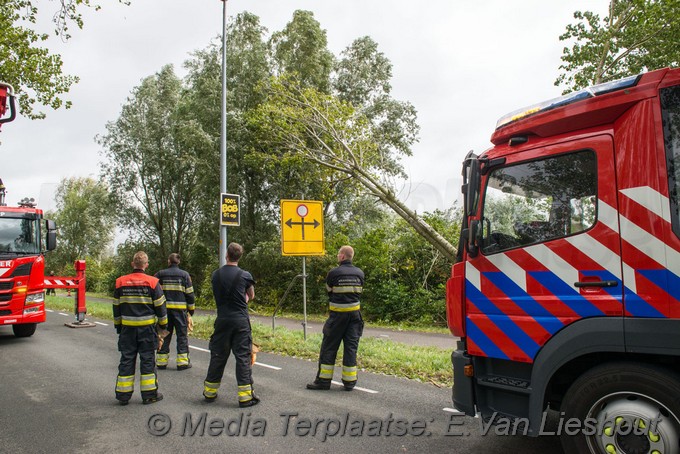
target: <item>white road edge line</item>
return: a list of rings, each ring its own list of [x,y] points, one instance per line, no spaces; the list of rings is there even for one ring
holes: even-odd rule
[[[270,365],[258,362],[255,362],[255,366],[256,365],[275,370],[283,370],[279,367]],[[194,346],[189,346],[189,348],[208,353],[210,352],[210,350]]]
[[[68,316],[70,315],[65,313],[59,312],[59,315]]]
[[[54,311],[50,309],[46,309],[45,308],[46,312],[50,312],[50,313],[54,312]]]
[[[262,367],[269,368],[275,370],[282,370],[282,368],[280,367],[270,365],[258,362],[253,363]]]
[[[354,389],[360,391],[367,392],[365,393],[375,394],[379,393],[378,391],[360,387],[356,386],[355,385]],[[342,386],[344,386],[343,383],[336,381],[332,380],[331,383]]]
[[[463,415],[466,413],[460,412],[452,408],[446,407],[442,409],[444,410],[443,411],[452,413],[456,415]]]
[[[108,324],[96,321],[93,323],[98,324],[104,326],[109,326]]]

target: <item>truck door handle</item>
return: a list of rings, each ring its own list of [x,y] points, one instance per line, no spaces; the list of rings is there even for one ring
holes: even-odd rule
[[[606,280],[604,281],[588,281],[582,282],[584,281],[574,282],[574,286],[578,288],[585,287],[618,287],[618,281],[612,280]]]

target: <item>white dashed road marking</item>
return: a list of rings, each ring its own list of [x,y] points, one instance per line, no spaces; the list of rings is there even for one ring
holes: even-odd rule
[[[361,391],[372,394],[376,394],[379,392],[378,391],[360,387],[356,386],[355,385],[354,389],[360,391]],[[344,386],[343,383],[335,381],[332,381],[331,383],[342,386]]]
[[[281,368],[279,367],[266,364],[257,362],[254,364],[256,365],[275,370],[281,370]],[[211,351],[210,350],[194,346],[189,346],[189,348],[200,351],[209,353]]]
[[[109,326],[108,324],[96,321],[93,323],[104,326]]]

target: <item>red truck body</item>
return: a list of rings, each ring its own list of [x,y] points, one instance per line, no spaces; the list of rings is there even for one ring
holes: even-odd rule
[[[561,419],[573,419],[574,430],[559,433],[566,452],[619,453],[680,453],[680,69],[663,69],[582,90],[514,113],[501,119],[491,139],[494,146],[479,156],[470,153],[463,166],[464,218],[458,259],[447,285],[447,318],[452,333],[461,339],[452,357],[454,376],[453,402],[457,409],[491,423],[508,423],[529,436],[543,435],[547,409],[557,410]]]

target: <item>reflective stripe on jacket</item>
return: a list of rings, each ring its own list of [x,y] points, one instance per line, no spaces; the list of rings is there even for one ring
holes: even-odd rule
[[[168,321],[164,294],[157,278],[145,274],[143,270],[136,270],[132,273],[121,277],[116,280],[113,307],[114,325],[137,326],[153,325],[157,322],[161,325],[166,325]]]
[[[364,276],[364,272],[359,268],[353,265],[349,259],[341,262],[339,266],[331,270],[328,274],[326,280],[326,285],[329,297],[329,310],[339,312],[346,312],[360,310],[360,296],[363,290]]]
[[[171,266],[156,273],[155,277],[159,279],[162,288],[166,298],[166,305],[167,309],[187,310],[192,311],[195,309],[195,299],[193,285],[189,273],[179,268],[179,265],[171,265]]]

